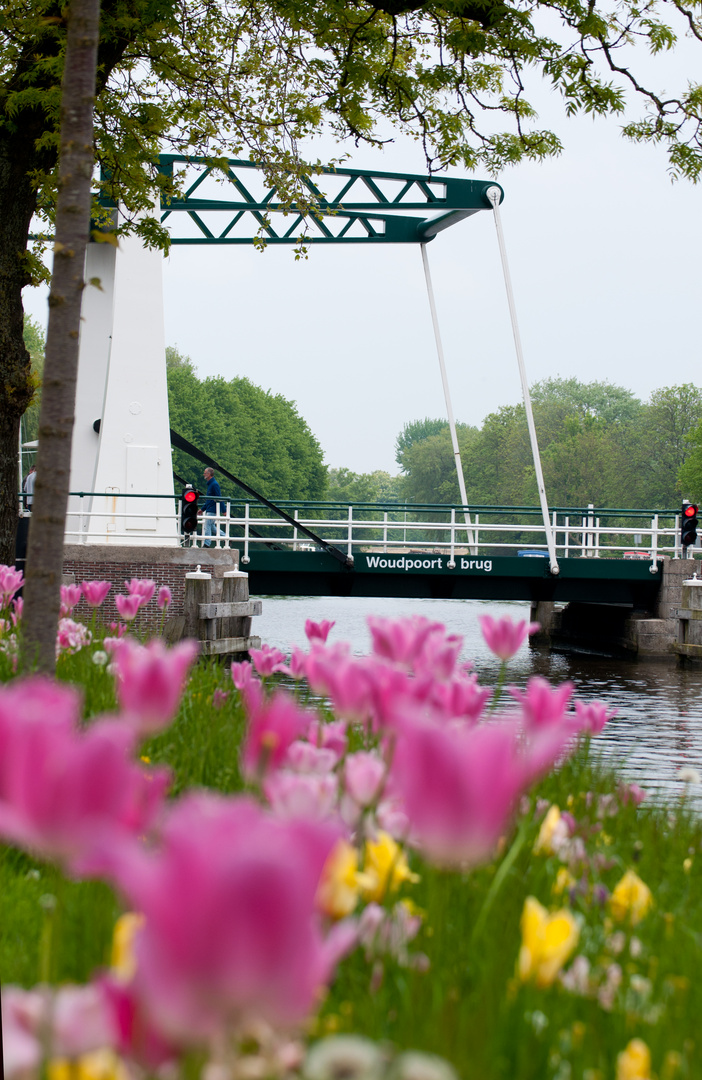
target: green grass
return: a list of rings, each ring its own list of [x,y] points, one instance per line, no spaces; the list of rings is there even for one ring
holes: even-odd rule
[[[617,1055],[634,1036],[650,1046],[658,1080],[702,1076],[702,879],[702,821],[682,802],[674,807],[623,805],[617,794],[620,780],[586,747],[533,791],[528,808],[492,863],[465,873],[442,872],[412,859],[422,881],[403,890],[425,913],[423,928],[409,950],[427,956],[430,968],[422,972],[386,959],[380,969],[357,951],[343,962],[314,1027],[315,1032],[351,1031],[441,1055],[452,1061],[465,1080],[615,1080]],[[51,977],[54,981],[83,980],[108,959],[112,925],[120,906],[105,885],[63,881],[56,872],[6,848],[0,853],[0,973],[4,984],[34,985],[47,961],[46,937],[52,932]],[[245,719],[227,670],[215,663],[199,662],[193,673],[175,723],[143,748],[151,760],[172,768],[174,794],[199,785],[231,793],[242,789],[238,760]],[[545,990],[519,983],[515,975],[523,903],[529,894],[551,909],[568,902],[583,923],[577,953],[587,956],[596,982],[614,962],[621,966],[622,981],[609,1010],[600,1005],[595,989],[589,997],[567,991],[557,982]],[[578,892],[569,899],[552,894],[561,860],[532,853],[541,819],[534,811],[537,796],[556,803],[574,815],[589,859]],[[607,905],[597,900],[598,886],[610,891],[627,868],[633,868],[652,890],[655,906],[636,928],[613,923]],[[114,707],[112,678],[85,655],[62,659],[59,676],[83,685],[86,721]],[[614,796],[615,814],[597,818],[599,797]],[[211,707],[216,687],[231,691],[222,709]],[[616,953],[612,935],[623,929],[624,948]],[[45,896],[58,897],[56,914],[47,913]]]

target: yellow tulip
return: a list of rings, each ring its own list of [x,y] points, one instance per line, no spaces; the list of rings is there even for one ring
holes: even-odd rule
[[[564,891],[569,890],[576,884],[576,880],[570,872],[565,867],[561,867],[558,871],[555,881],[552,888],[552,892],[554,896],[561,895]]]
[[[419,876],[410,871],[405,853],[392,837],[384,831],[379,831],[375,842],[367,841],[365,847],[364,874],[366,881],[362,887],[363,898],[369,901],[381,902],[388,891],[396,891],[404,881],[415,883],[419,881]]]
[[[539,833],[535,842],[533,850],[535,854],[545,854],[549,855],[554,854],[555,850],[554,845],[554,840],[563,834],[564,828],[561,823],[561,813],[559,808],[556,804],[552,804],[547,812],[541,825]]]
[[[521,920],[522,942],[518,958],[517,973],[522,982],[532,981],[541,987],[550,986],[575,949],[579,939],[579,926],[573,914],[566,908],[551,914],[533,897],[528,896],[525,901]]]
[[[50,1060],[47,1067],[47,1080],[129,1080],[129,1074],[123,1062],[110,1049],[103,1049],[82,1055],[76,1059],[55,1058]]]
[[[653,905],[653,897],[649,888],[638,876],[634,871],[628,870],[616,886],[610,898],[610,910],[615,919],[621,922],[629,919],[633,926],[641,921]]]
[[[637,1038],[631,1040],[623,1052],[618,1054],[616,1080],[650,1080],[651,1072],[651,1055],[648,1047],[643,1040]]]
[[[136,972],[136,959],[134,951],[134,942],[137,931],[144,925],[145,917],[141,914],[133,912],[127,912],[118,918],[114,926],[111,953],[111,967],[117,975],[125,980],[130,980]]]
[[[323,913],[334,919],[340,919],[351,914],[355,908],[358,901],[361,884],[369,884],[370,880],[358,872],[358,852],[351,844],[344,840],[338,840],[326,861],[317,894],[317,905]]]

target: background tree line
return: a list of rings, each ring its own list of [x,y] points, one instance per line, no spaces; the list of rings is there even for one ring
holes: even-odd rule
[[[447,420],[429,418],[408,422],[395,440],[399,476],[380,469],[365,474],[324,465],[322,448],[292,401],[263,390],[244,378],[199,377],[191,360],[171,345],[166,353],[171,426],[237,476],[272,499],[372,502],[458,503],[459,493]],[[644,403],[626,388],[609,383],[550,378],[532,386],[534,411],[548,497],[551,505],[674,508],[682,496],[702,501],[702,390],[691,384],[659,388]],[[523,405],[504,406],[486,417],[480,427],[457,424],[468,497],[470,504],[537,505],[538,499]],[[38,323],[25,319],[25,343],[32,357],[33,379],[41,386],[44,338]],[[188,482],[202,488],[202,466],[181,451],[174,452],[174,471]],[[40,392],[23,419],[23,440],[36,439]],[[223,490],[234,497],[239,493],[235,486],[223,482]]]
[[[577,506],[674,508],[682,495],[695,500],[702,498],[702,390],[691,384],[659,388],[643,403],[628,389],[605,382],[583,383],[576,379],[549,378],[532,386],[535,419],[549,503],[554,506]],[[406,424],[396,442],[396,457],[401,476],[392,479],[387,473],[354,474],[346,470],[331,470],[328,496],[368,500],[390,498],[417,503],[459,503],[459,492],[448,425],[445,420],[428,418]],[[538,496],[523,405],[504,406],[486,417],[480,428],[458,423],[457,428],[469,503],[517,506],[537,506]]]

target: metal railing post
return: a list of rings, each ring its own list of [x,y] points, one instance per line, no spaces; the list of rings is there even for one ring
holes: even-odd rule
[[[565,526],[564,549],[564,557],[568,559],[569,547],[569,516],[565,516]]]
[[[347,542],[347,555],[352,557],[353,551],[353,507],[349,505],[348,510]]]
[[[587,518],[588,530],[586,541],[587,557],[592,557],[592,553],[594,538],[592,531],[591,531],[594,524],[594,517],[591,511],[594,510],[594,504],[588,504],[588,509],[589,513]]]
[[[595,545],[595,557],[600,558],[600,518],[596,518],[596,532],[594,537]]]
[[[297,526],[293,526],[293,552],[298,550],[297,544],[298,536],[298,531]],[[297,509],[293,511],[293,516],[296,521],[299,520],[299,510]]]
[[[383,521],[384,521],[383,530],[383,553],[387,554],[388,527],[388,513],[389,512],[385,511]]]
[[[244,552],[242,558],[242,562],[247,564],[250,562],[249,549],[249,515],[250,505],[247,501],[244,508]]]
[[[655,514],[652,519],[651,526],[651,552],[652,564],[650,568],[651,572],[656,572],[657,568],[658,531],[659,523],[659,518],[658,514]]]
[[[450,552],[448,566],[449,569],[454,569],[456,564],[455,559],[455,529],[456,525],[455,508],[452,508],[451,512],[450,535]]]

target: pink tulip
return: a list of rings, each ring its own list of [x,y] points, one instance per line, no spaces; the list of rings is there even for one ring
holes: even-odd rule
[[[346,924],[324,937],[314,906],[322,870],[339,833],[337,828],[315,821],[280,821],[261,810],[253,800],[204,794],[187,796],[174,806],[164,827],[162,847],[150,857],[140,853],[122,867],[121,886],[132,905],[146,917],[136,942],[137,969],[133,985],[138,999],[163,1035],[187,1044],[220,1037],[243,1015],[259,1016],[276,1024],[300,1022],[318,1002],[318,996],[341,954],[351,946],[355,932]]]
[[[157,602],[158,607],[162,610],[166,608],[171,604],[172,598],[172,594],[171,589],[166,585],[164,585],[159,588]]]
[[[101,859],[112,844],[121,844],[146,832],[160,810],[169,774],[163,769],[146,770],[128,759],[134,736],[120,721],[97,721],[84,731],[78,731],[79,710],[77,697],[35,678],[0,689],[0,833],[7,841],[18,844],[47,857],[58,859],[76,871],[91,874],[100,872]]]
[[[260,649],[251,649],[249,653],[252,662],[258,674],[263,677],[269,676],[277,672],[288,673],[285,655],[279,650],[264,644]]]
[[[621,783],[618,789],[618,793],[623,805],[626,805],[629,801],[633,802],[635,806],[639,806],[647,797],[647,792],[635,783],[629,784]]]
[[[84,601],[91,607],[97,608],[102,605],[107,595],[112,587],[111,583],[107,581],[83,581],[82,586]]]
[[[575,706],[576,719],[580,730],[591,735],[599,735],[608,721],[618,714],[616,710],[609,711],[604,703],[599,701],[588,703],[576,701]]]
[[[56,645],[57,655],[61,652],[74,653],[79,651],[91,643],[92,639],[92,634],[82,623],[78,623],[67,617],[62,617],[58,624]]]
[[[318,640],[325,644],[331,630],[335,624],[335,621],[323,620],[316,622],[308,618],[305,623],[305,634],[309,642]]]
[[[142,604],[142,597],[137,594],[131,594],[127,595],[117,594],[114,599],[119,614],[122,619],[126,621],[132,621],[136,616]]]
[[[0,564],[0,610],[5,607],[9,606],[15,594],[23,584],[23,572],[5,564]]]
[[[432,680],[428,688],[427,701],[437,713],[447,719],[464,719],[472,723],[478,722],[492,694],[490,689],[480,687],[476,677],[471,675],[460,677],[455,676],[449,681],[439,682]]]
[[[74,1057],[115,1044],[117,1032],[109,1005],[99,984],[92,983],[80,986],[65,985],[54,992],[50,1013],[53,1027],[52,1052],[57,1057]]]
[[[369,718],[371,710],[371,688],[362,662],[350,656],[348,644],[338,644],[328,648],[316,642],[307,657],[306,670],[307,681],[314,692],[331,698],[336,712],[345,719],[364,721]]]
[[[413,665],[414,672],[418,675],[425,673],[431,676],[436,680],[450,679],[454,673],[463,644],[463,638],[458,635],[447,635],[442,631],[433,633],[428,637],[422,650]]]
[[[20,722],[30,725],[51,720],[55,726],[63,731],[71,731],[76,729],[81,711],[81,697],[73,687],[40,676],[36,676],[25,680],[8,683],[0,687],[0,732],[4,731],[4,725],[13,722],[18,726]],[[2,775],[2,761],[0,757],[0,775]]]
[[[115,1047],[119,1053],[143,1066],[147,1074],[156,1074],[158,1067],[164,1065],[174,1065],[178,1054],[178,1048],[174,1040],[167,1040],[156,1028],[153,1022],[146,1014],[136,995],[132,982],[126,983],[110,973],[101,978],[100,984],[108,1004],[116,1031]]]
[[[289,673],[292,678],[297,679],[301,679],[305,677],[306,673],[307,654],[297,647],[293,647],[289,662]]]
[[[130,596],[138,596],[141,601],[140,606],[146,605],[152,598],[156,588],[156,584],[153,580],[147,579],[138,579],[134,578],[129,581],[125,581],[125,587]]]
[[[410,824],[407,816],[401,807],[400,801],[395,798],[384,798],[379,804],[376,811],[376,820],[379,828],[388,833],[397,840],[404,842],[410,831]]]
[[[518,757],[518,727],[513,723],[504,720],[496,726],[467,728],[438,727],[420,723],[405,723],[401,737],[397,739],[390,775],[391,792],[399,799],[409,821],[412,839],[428,857],[440,864],[475,864],[491,856],[499,837],[508,825],[516,800],[526,781],[525,771]]]
[[[527,780],[530,783],[541,777],[551,770],[558,761],[566,756],[568,751],[573,749],[575,744],[574,737],[578,731],[578,727],[571,716],[560,723],[552,724],[529,731],[521,746],[521,755]]]
[[[247,709],[251,710],[257,708],[263,698],[263,694],[261,684],[255,676],[250,662],[244,661],[231,663],[231,674],[234,685],[241,695]]]
[[[385,764],[376,754],[367,752],[358,752],[347,757],[344,766],[344,783],[347,794],[361,807],[369,806],[378,799],[383,787],[386,769]]]
[[[23,597],[18,597],[12,601],[12,608],[13,608],[11,616],[12,625],[16,627],[21,620],[23,612]]]
[[[519,702],[527,730],[534,730],[560,724],[565,720],[567,711],[574,689],[574,684],[569,681],[554,688],[545,678],[535,676],[528,680],[526,693],[514,687],[509,687],[509,693]]]
[[[330,748],[321,748],[307,741],[297,739],[292,742],[288,748],[285,758],[285,766],[294,772],[324,774],[330,773],[334,768],[338,760],[337,754]]]
[[[424,649],[428,638],[437,631],[445,634],[444,626],[420,616],[415,616],[408,619],[391,619],[375,617],[368,617],[368,624],[371,632],[373,653],[379,657],[411,668]]]
[[[73,584],[61,585],[60,590],[61,601],[60,616],[70,616],[73,610],[81,598],[81,586]]]
[[[229,691],[226,691],[220,688],[216,688],[213,695],[213,706],[218,709],[222,708],[229,696]]]
[[[338,792],[338,782],[334,774],[305,774],[280,770],[273,773],[264,780],[264,793],[275,814],[281,817],[300,819],[298,818],[329,819],[334,814]]]
[[[280,690],[268,701],[262,700],[250,710],[249,725],[242,752],[242,765],[245,776],[253,778],[269,770],[279,768],[283,763],[291,743],[305,732],[310,722],[310,716],[298,707],[294,700]]]
[[[251,663],[248,661],[234,662],[231,665],[231,674],[233,683],[237,689],[242,690],[251,682],[254,677]]]
[[[306,733],[307,740],[316,746],[332,750],[338,762],[346,752],[348,741],[346,733],[347,723],[343,720],[339,720],[326,722],[316,718],[311,721]]]
[[[528,635],[535,633],[540,628],[538,623],[528,623],[524,620],[514,623],[509,616],[496,620],[488,615],[481,615],[479,619],[483,636],[488,647],[501,661],[506,662],[514,656]]]
[[[176,714],[182,695],[187,674],[198,653],[198,646],[195,641],[185,640],[169,649],[158,639],[152,639],[145,647],[125,637],[118,649],[113,654],[113,661],[117,677],[117,695],[119,703],[128,721],[142,738],[151,735],[167,726]]]
[[[45,1011],[44,995],[39,991],[27,991],[14,986],[2,986],[2,1000],[1,1023],[4,1073],[8,1080],[22,1080],[38,1076],[43,1057],[43,1051],[40,1034],[40,1027]]]

